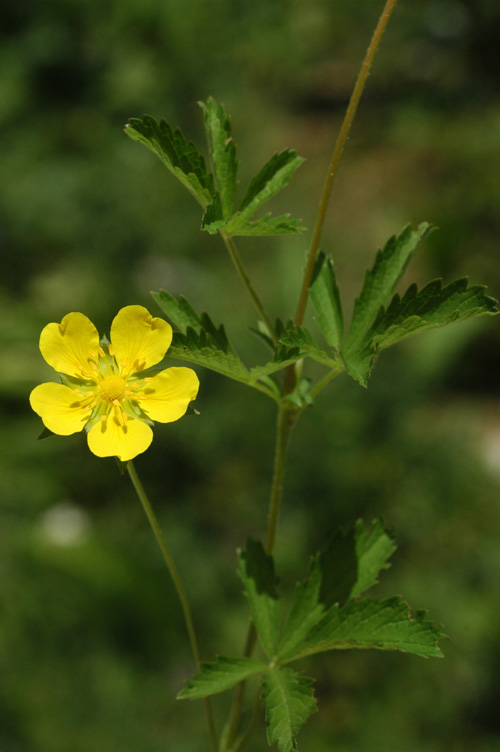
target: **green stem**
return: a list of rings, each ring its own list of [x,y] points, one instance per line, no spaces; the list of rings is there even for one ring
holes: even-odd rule
[[[259,315],[265,324],[274,343],[278,345],[278,338],[275,329],[256,292],[244,267],[243,263],[232,238],[222,229],[220,234],[225,244],[231,259],[242,281],[248,292]]]
[[[286,456],[291,432],[296,420],[296,411],[281,403],[278,414],[275,452],[272,484],[269,505],[265,550],[270,555],[274,549],[283,492]],[[231,750],[234,746],[238,731],[244,701],[246,682],[241,682],[236,688],[228,722],[224,749]],[[244,655],[249,658],[255,645],[257,634],[252,621],[247,634]]]
[[[188,633],[192,652],[199,667],[201,663],[201,655],[192,617],[188,599],[177,569],[169,548],[162,533],[159,523],[136,471],[133,461],[128,461],[127,470],[133,485],[145,512],[170,574],[180,601]],[[204,705],[211,747],[213,752],[217,752],[218,747],[214,721],[209,698],[205,698]]]
[[[343,151],[374,58],[387,24],[396,4],[397,0],[387,0],[373,35],[358,75],[334,149],[328,170],[321,198],[301,291],[295,321],[298,326],[302,325],[308,298],[309,288],[322,233],[329,201]]]
[[[296,421],[296,411],[281,403],[278,414],[275,453],[272,483],[269,506],[266,543],[265,549],[268,554],[272,554],[274,547],[283,492],[283,488],[285,469],[285,462],[291,431]]]

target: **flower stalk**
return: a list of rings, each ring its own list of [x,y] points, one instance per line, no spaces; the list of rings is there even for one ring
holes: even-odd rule
[[[158,521],[144,488],[139,478],[133,462],[129,461],[127,465],[127,471],[149,522],[171,577],[180,602],[188,634],[193,655],[197,664],[201,666],[201,654],[189,603],[188,598],[169,548],[163,535]],[[212,752],[217,752],[218,746],[210,699],[205,697],[204,702],[205,713]]]

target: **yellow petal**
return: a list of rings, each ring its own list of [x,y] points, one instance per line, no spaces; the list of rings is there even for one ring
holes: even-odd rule
[[[93,373],[89,366],[89,359],[93,359],[89,351],[97,352],[99,344],[99,336],[96,328],[86,316],[80,313],[73,312],[68,314],[62,319],[61,324],[53,323],[48,324],[42,331],[40,338],[40,348],[42,355],[48,364],[52,366],[58,372],[79,378],[85,378],[89,378]]]
[[[197,375],[192,369],[183,367],[173,367],[162,371],[158,374],[137,394],[136,398],[144,412],[153,420],[166,423],[174,421],[185,415],[189,402],[195,399],[199,388],[199,381]]]
[[[132,373],[146,369],[162,360],[172,340],[172,328],[167,322],[160,318],[153,318],[146,308],[136,305],[132,305],[121,309],[113,320],[110,335],[112,345],[117,363],[122,369],[122,375],[126,376]]]
[[[146,450],[152,442],[153,432],[147,424],[139,420],[129,419],[125,424],[114,411],[109,414],[106,420],[95,424],[88,433],[88,443],[90,450],[98,457],[110,457],[115,456],[124,462],[132,459]]]
[[[45,426],[54,433],[61,435],[69,435],[82,430],[88,421],[90,412],[83,413],[81,396],[77,395],[69,388],[61,384],[48,382],[38,386],[30,393],[30,403],[32,408],[42,419]]]

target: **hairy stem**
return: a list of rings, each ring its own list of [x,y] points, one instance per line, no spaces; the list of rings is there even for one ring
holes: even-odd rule
[[[240,256],[233,240],[224,230],[220,230],[220,234],[225,244],[231,259],[237,271],[240,278],[248,292],[259,315],[265,324],[274,343],[278,344],[278,338],[275,329],[258,296],[245,269]]]
[[[201,655],[192,617],[188,599],[170,550],[162,533],[159,523],[136,471],[133,461],[127,461],[127,471],[147,517],[168,569],[181,604],[185,622],[194,658],[199,666],[201,662]],[[217,752],[218,746],[211,706],[209,698],[205,698],[204,703],[205,713],[212,752]]]
[[[336,141],[320,200],[318,212],[299,299],[295,321],[298,326],[302,325],[306,308],[312,274],[319,247],[329,201],[341,158],[371,66],[388,22],[396,4],[397,0],[387,0],[373,35],[360,69],[339,134]]]

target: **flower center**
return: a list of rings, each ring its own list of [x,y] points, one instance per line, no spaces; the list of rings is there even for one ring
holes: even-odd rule
[[[125,380],[118,376],[109,376],[102,381],[99,386],[99,394],[101,399],[107,400],[112,402],[123,398],[125,393],[126,384]]]

